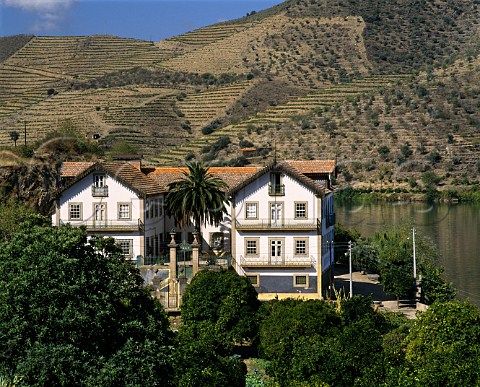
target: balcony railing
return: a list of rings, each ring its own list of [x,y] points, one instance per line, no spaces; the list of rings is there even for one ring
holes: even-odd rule
[[[98,187],[93,185],[92,188],[92,196],[95,197],[107,197],[108,195],[108,186]]]
[[[316,218],[312,219],[284,219],[274,220],[267,218],[261,218],[259,219],[236,219],[236,228],[240,230],[243,229],[257,230],[276,229],[293,229],[310,230],[314,230],[318,228],[321,222]]]
[[[280,266],[289,267],[316,267],[316,259],[312,256],[305,257],[297,256],[274,257],[266,256],[252,257],[248,257],[240,256],[240,265],[244,267],[276,267]]]
[[[285,185],[283,184],[273,184],[269,183],[269,195],[272,196],[284,196],[285,194]]]
[[[131,221],[115,220],[96,221],[91,219],[83,221],[70,221],[65,223],[69,223],[73,226],[78,227],[82,226],[86,226],[87,231],[138,231],[136,230],[142,231],[144,228],[144,224],[140,219]],[[64,222],[59,223],[64,224]]]

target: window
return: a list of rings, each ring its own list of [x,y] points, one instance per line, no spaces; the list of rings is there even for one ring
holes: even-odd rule
[[[118,219],[126,220],[131,219],[131,207],[129,203],[119,203],[118,206]]]
[[[82,204],[80,203],[70,203],[69,206],[69,220],[82,220]]]
[[[270,176],[269,195],[272,196],[281,196],[285,195],[285,187],[281,182],[281,174],[279,173],[272,173]]]
[[[252,286],[257,287],[261,286],[260,285],[260,279],[258,274],[247,274],[246,277],[252,285]]]
[[[215,232],[217,233],[212,233],[211,236],[210,247],[211,245],[212,250],[216,250],[218,251],[223,250],[224,246],[224,234],[221,232]]]
[[[249,239],[245,239],[245,255],[250,257],[259,255],[259,238],[251,238]]]
[[[105,182],[106,180],[106,176],[102,174],[95,174],[94,177],[94,186],[97,188],[102,188],[106,186]]]
[[[298,219],[306,219],[307,217],[307,203],[305,202],[296,202],[295,205],[295,218]]]
[[[295,255],[307,255],[308,253],[308,240],[306,239],[295,239],[294,243],[295,249]]]
[[[133,240],[131,239],[118,239],[117,242],[116,240],[117,244],[121,249],[122,253],[123,254],[125,258],[132,258],[133,256]]]
[[[94,174],[93,177],[92,196],[97,197],[104,197],[108,196],[108,187],[106,184],[106,175],[102,174]]]
[[[245,218],[248,219],[257,219],[258,217],[258,204],[256,203],[246,203],[246,209]]]
[[[309,280],[308,275],[294,275],[294,281],[293,286],[296,287],[308,288],[309,286]]]

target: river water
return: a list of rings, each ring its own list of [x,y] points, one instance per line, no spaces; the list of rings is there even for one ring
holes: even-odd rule
[[[480,307],[480,204],[439,204],[417,203],[354,203],[334,203],[338,222],[349,228],[356,228],[363,236],[369,236],[388,227],[405,223],[414,224],[418,233],[428,236],[435,242],[443,256],[441,263],[445,268],[445,277],[454,283],[459,298],[468,300]]]

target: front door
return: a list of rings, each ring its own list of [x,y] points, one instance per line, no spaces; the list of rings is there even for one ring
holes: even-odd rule
[[[270,203],[270,221],[272,226],[281,226],[282,222],[282,218],[283,208],[282,203]]]
[[[282,248],[283,248],[282,244],[282,240],[270,240],[270,260],[272,264],[280,264],[282,261]]]
[[[106,212],[106,204],[104,203],[97,203],[95,204],[94,205],[94,222],[95,226],[100,227],[105,226],[106,224],[107,219]]]

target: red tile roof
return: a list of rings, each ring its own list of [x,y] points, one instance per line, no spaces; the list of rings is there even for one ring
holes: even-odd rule
[[[222,179],[226,183],[228,187],[232,187],[238,184],[244,180],[250,177],[263,167],[212,167],[208,169],[211,174]],[[177,181],[183,178],[183,172],[187,172],[189,168],[183,167],[159,167],[148,173],[149,177],[165,190],[168,190],[168,184],[172,182]]]
[[[183,178],[183,173],[189,170],[185,167],[168,167],[146,168],[141,171],[127,162],[114,162],[65,162],[62,167],[61,177],[75,177],[68,187],[94,170],[104,170],[134,190],[145,195],[153,195],[168,191],[168,184]],[[276,164],[276,166],[288,172],[311,187],[316,191],[324,190],[324,187],[320,187],[304,174],[333,173],[336,163],[332,160],[312,160],[310,161],[292,161]],[[209,172],[225,181],[230,190],[234,190],[240,186],[244,186],[265,172],[272,169],[273,164],[266,167],[253,166],[241,167],[210,167]]]
[[[65,162],[62,164],[61,173],[61,177],[63,178],[74,177],[80,174],[90,167],[96,163],[92,162]]]
[[[141,196],[156,195],[163,193],[164,191],[159,185],[137,168],[126,162],[120,162],[99,162],[95,163],[73,162],[66,162],[62,167],[62,172],[61,177],[73,177],[64,188],[65,189],[69,188],[92,172],[104,172],[111,176]],[[68,164],[66,171],[69,175],[64,174],[65,164]],[[71,175],[76,172],[79,172],[74,175]]]
[[[335,169],[335,160],[310,160],[308,161],[285,161],[289,164],[299,172],[305,174],[329,173],[333,173]]]
[[[245,179],[238,184],[234,186],[230,186],[229,194],[234,194],[241,190],[261,176],[271,171],[281,171],[293,177],[309,188],[315,193],[323,197],[325,193],[330,191],[327,188],[306,176],[305,174],[301,173],[288,162],[275,163],[274,162],[258,170],[256,173]]]

